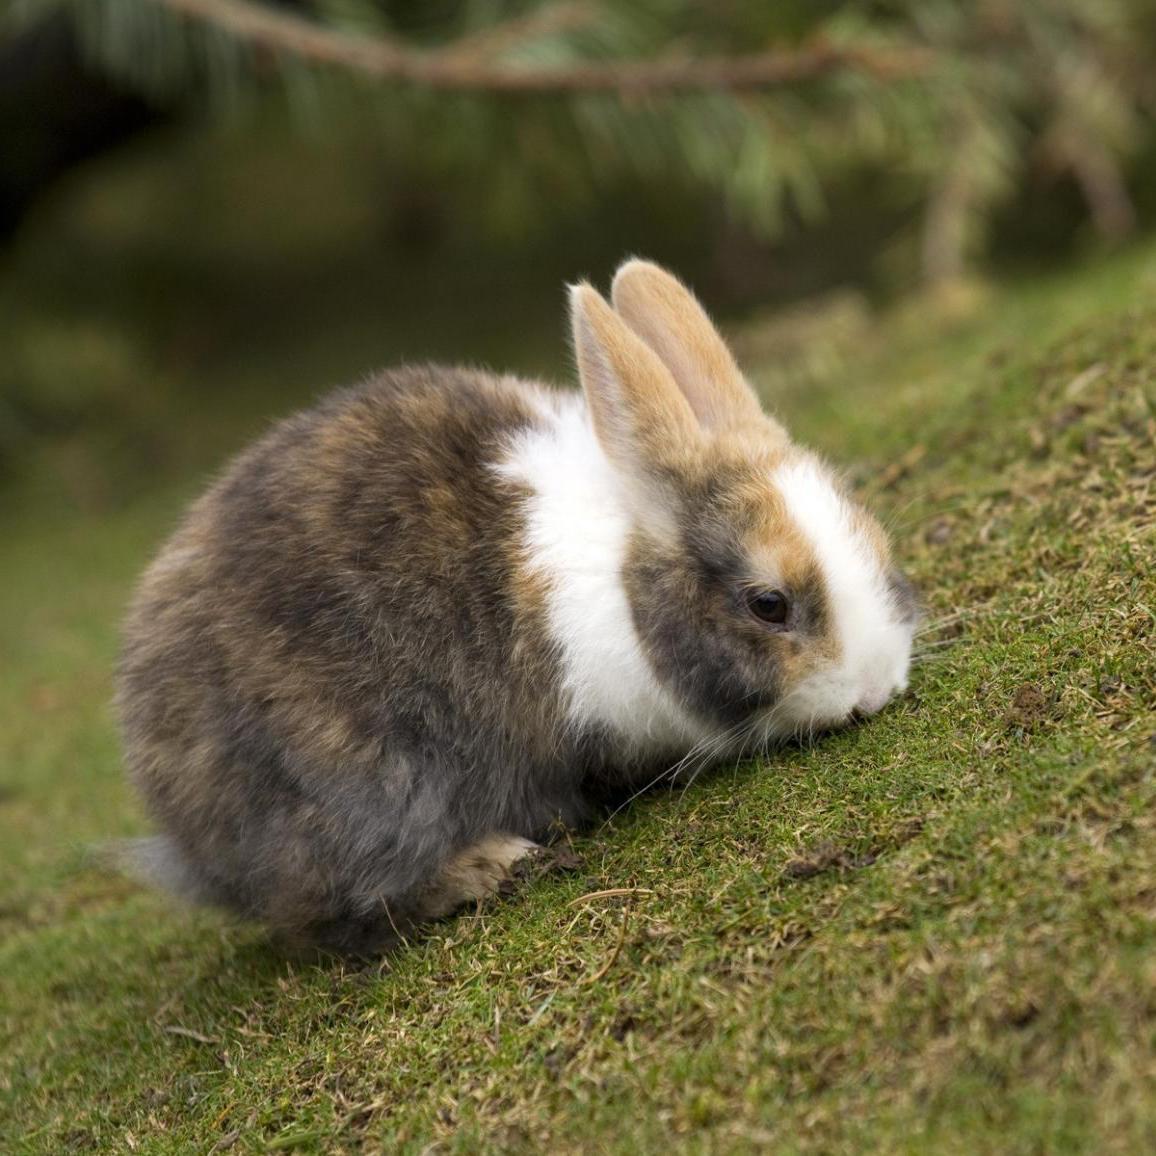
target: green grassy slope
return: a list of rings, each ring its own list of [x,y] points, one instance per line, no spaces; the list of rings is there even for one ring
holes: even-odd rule
[[[899,315],[865,338],[850,363],[775,399],[795,430],[853,468],[895,527],[899,555],[924,592],[932,622],[910,695],[868,726],[705,777],[683,792],[653,794],[573,844],[581,869],[540,879],[520,894],[441,925],[424,941],[366,970],[285,961],[248,930],[209,913],[189,913],[85,864],[86,844],[140,829],[137,810],[122,784],[108,698],[117,617],[130,583],[192,484],[167,480],[151,498],[80,515],[14,511],[0,547],[0,1032],[0,1148],[6,1151],[661,1151],[1138,1152],[1156,1147],[1156,741],[1154,518],[1156,514],[1156,253],[1150,248],[1060,282],[1004,287],[965,322]]]

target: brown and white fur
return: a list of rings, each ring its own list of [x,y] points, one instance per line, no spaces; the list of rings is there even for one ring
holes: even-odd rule
[[[601,799],[635,789],[698,755],[715,760],[876,712],[905,685],[915,616],[911,588],[893,566],[885,533],[820,462],[763,412],[716,330],[687,288],[656,266],[634,259],[617,271],[610,305],[587,284],[572,289],[574,343],[582,394],[472,371],[429,367],[392,371],[287,420],[242,455],[191,511],[144,578],[128,618],[118,689],[128,766],[163,834],[136,847],[138,866],[172,890],[261,919],[279,933],[345,951],[375,950],[412,926],[494,891],[557,824],[581,824]]]

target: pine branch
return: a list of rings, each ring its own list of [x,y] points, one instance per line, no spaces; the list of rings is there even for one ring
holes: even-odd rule
[[[589,26],[597,20],[597,12],[590,4],[579,0],[558,0],[501,22],[483,27],[462,36],[439,51],[439,57],[473,61],[496,59],[506,52],[546,36]]]
[[[433,89],[525,95],[577,93],[603,93],[637,96],[716,90],[732,91],[773,89],[844,71],[860,71],[886,81],[923,74],[930,64],[930,54],[915,49],[891,50],[840,47],[820,42],[796,49],[722,57],[667,57],[637,60],[591,61],[558,66],[503,65],[488,58],[459,53],[452,45],[445,49],[418,50],[389,39],[360,37],[329,29],[302,18],[265,7],[250,0],[150,0],[181,18],[218,28],[259,56],[289,56],[311,65],[335,67],[381,83],[395,82]]]

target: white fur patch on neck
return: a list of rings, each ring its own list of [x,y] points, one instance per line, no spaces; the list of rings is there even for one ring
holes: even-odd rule
[[[788,693],[788,714],[796,721],[839,722],[855,708],[875,710],[895,692],[905,688],[911,641],[911,627],[896,618],[884,571],[873,549],[854,525],[853,512],[820,463],[809,455],[792,459],[776,471],[772,480],[784,499],[791,519],[808,542],[820,566],[829,598],[829,611],[842,655],[835,668],[815,675]]]
[[[544,422],[518,437],[497,467],[500,474],[527,486],[532,493],[527,506],[526,547],[529,568],[548,581],[548,625],[559,654],[571,721],[576,728],[605,727],[621,742],[623,758],[684,751],[714,731],[688,713],[656,679],[638,638],[621,573],[633,522],[626,507],[623,481],[599,447],[582,395],[541,391],[536,399]]]

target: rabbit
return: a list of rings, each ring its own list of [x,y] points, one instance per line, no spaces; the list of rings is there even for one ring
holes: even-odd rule
[[[137,868],[173,892],[253,918],[287,941],[352,955],[383,951],[424,924],[504,888],[558,829],[580,827],[616,792],[633,792],[698,753],[716,761],[877,712],[906,685],[917,606],[912,587],[892,561],[887,535],[824,464],[763,411],[719,334],[689,289],[657,265],[631,258],[616,271],[610,303],[586,282],[569,291],[580,392],[470,369],[413,366],[385,372],[282,422],[240,455],[189,512],[143,577],[127,615],[116,693],[127,767],[161,833],[135,846]]]

